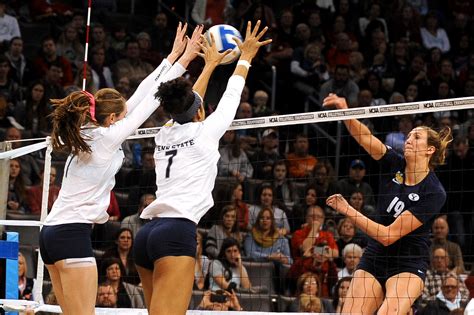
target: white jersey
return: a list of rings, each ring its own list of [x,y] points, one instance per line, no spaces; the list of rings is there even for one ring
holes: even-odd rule
[[[178,62],[173,66],[165,59],[155,71],[147,77],[127,103],[128,112],[125,118],[107,127],[84,126],[82,131],[84,136],[89,137],[87,141],[91,148],[92,154],[70,155],[66,162],[60,193],[44,223],[46,225],[54,225],[70,223],[105,223],[109,216],[106,211],[110,202],[110,193],[115,184],[115,175],[122,166],[124,154],[121,148],[122,142],[129,136],[158,108],[159,104],[154,98],[154,92],[159,84],[180,76],[186,71]]]
[[[220,157],[218,149],[219,140],[223,135],[232,122],[240,101],[240,96],[246,80],[241,76],[235,74],[229,80],[226,90],[215,111],[202,122],[191,122],[182,125],[176,122],[169,121],[160,131],[155,138],[155,151],[154,155],[156,168],[156,182],[157,186],[156,199],[142,211],[141,218],[148,219],[155,217],[173,217],[189,219],[197,224],[202,217],[214,203],[211,195],[217,173],[217,163]]]

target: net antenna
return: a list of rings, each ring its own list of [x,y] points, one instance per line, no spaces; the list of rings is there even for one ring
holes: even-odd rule
[[[91,8],[92,0],[88,0],[87,22],[86,25],[86,39],[84,56],[83,71],[83,81],[82,90],[84,91],[86,88],[86,76],[87,72],[88,54],[89,40],[90,26]]]

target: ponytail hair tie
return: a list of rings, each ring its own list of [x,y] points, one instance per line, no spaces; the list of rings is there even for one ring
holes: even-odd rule
[[[97,122],[95,116],[95,99],[93,95],[87,91],[86,90],[80,91],[89,98],[89,106],[90,104],[89,110],[91,118],[94,122]]]

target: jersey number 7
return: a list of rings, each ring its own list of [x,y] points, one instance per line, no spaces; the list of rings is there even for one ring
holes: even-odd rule
[[[166,174],[165,178],[169,178],[170,174],[170,168],[172,164],[173,160],[173,157],[177,155],[177,149],[173,150],[170,150],[165,152],[165,155],[169,155],[170,157],[168,159],[168,164],[166,170]]]

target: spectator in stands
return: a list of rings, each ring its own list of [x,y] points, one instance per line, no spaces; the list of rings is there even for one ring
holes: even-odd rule
[[[88,93],[94,94],[98,91],[96,87],[96,85],[94,81],[93,74],[91,66],[87,64],[86,66],[85,77],[86,82],[85,83],[85,91],[90,92]],[[84,77],[84,72],[82,67],[81,70],[76,72],[76,74],[74,80],[74,84],[72,88],[78,88],[78,90],[82,90]],[[69,90],[72,87],[70,86],[65,89],[70,93]]]
[[[40,176],[40,180],[38,185],[31,186],[27,191],[27,195],[28,203],[30,210],[32,214],[41,214],[43,187],[44,170],[41,170]],[[55,184],[57,172],[56,167],[51,166],[50,170],[49,189],[48,197],[47,214],[51,209],[54,202],[57,198],[59,193],[60,187]]]
[[[366,77],[367,73],[367,68],[364,63],[364,58],[363,54],[357,51],[354,51],[350,53],[349,57],[350,75],[350,79],[351,79],[357,84],[362,81]]]
[[[420,98],[425,98],[425,95],[429,95],[431,91],[431,83],[428,78],[427,73],[426,64],[422,55],[415,55],[411,60],[409,68],[405,71],[401,71],[395,78],[395,85],[394,90],[405,93],[405,92],[409,86],[414,85],[417,89],[416,95],[405,95],[407,101],[410,102],[416,101]]]
[[[252,178],[253,172],[253,168],[245,152],[240,145],[240,139],[234,130],[227,130],[221,139],[219,147],[220,158],[218,162],[218,176],[227,177],[235,177],[238,181],[242,182],[248,178]]]
[[[21,90],[19,86],[11,77],[10,73],[11,67],[10,62],[5,55],[0,55],[0,93],[6,98],[8,106],[10,112],[14,112],[15,105],[20,101],[21,97]]]
[[[445,249],[449,256],[451,264],[447,267],[451,270],[454,270],[456,274],[466,273],[465,272],[463,257],[461,249],[458,244],[447,239],[449,232],[449,227],[446,218],[442,216],[435,219],[433,223],[432,228],[433,237],[431,245],[431,249],[441,247]]]
[[[70,18],[73,14],[73,8],[70,6],[59,1],[49,0],[31,0],[29,3],[30,14],[33,19],[37,21],[43,21],[50,20],[53,22],[62,22]]]
[[[359,245],[352,243],[346,245],[342,251],[342,255],[344,262],[344,268],[338,271],[338,279],[342,279],[344,277],[352,277],[356,268],[360,261],[363,251]]]
[[[21,172],[23,176],[23,181],[26,186],[30,186],[37,183],[39,176],[40,170],[38,164],[31,154],[27,154],[16,158],[20,161],[21,167]],[[19,141],[22,140],[22,135],[19,129],[11,127],[6,130],[5,137],[5,141],[11,141],[12,149],[16,149],[22,146],[22,142]]]
[[[91,61],[92,75],[94,87],[95,89],[110,88],[114,88],[114,82],[113,82],[111,69],[106,65],[105,60],[105,49],[101,46],[96,45],[92,47],[91,51],[92,55]]]
[[[364,193],[360,190],[355,190],[350,196],[349,201],[348,199],[349,204],[353,207],[358,211],[369,217],[373,217],[375,213],[375,211],[374,207],[365,204],[365,197]]]
[[[293,144],[293,152],[287,154],[286,158],[288,165],[288,177],[296,180],[301,179],[305,179],[311,176],[313,172],[314,168],[317,163],[317,158],[310,154],[309,153],[309,142],[307,134],[299,133],[301,134],[297,134]]]
[[[307,184],[304,190],[304,198],[301,198],[298,203],[296,203],[292,208],[291,213],[289,216],[290,227],[292,231],[297,231],[295,230],[301,229],[306,222],[306,214],[309,207],[316,206],[320,205],[319,199],[320,201],[319,191],[317,187],[312,184]]]
[[[474,269],[471,269],[471,271],[465,280],[465,284],[467,288],[469,291],[469,295],[471,299],[471,301],[474,297]]]
[[[439,25],[439,19],[435,11],[430,11],[425,17],[424,26],[420,30],[422,41],[423,47],[429,50],[434,47],[438,47],[443,53],[448,53],[450,50],[450,42],[446,32],[444,28]]]
[[[125,228],[129,229],[132,233],[132,237],[136,237],[135,236],[138,231],[147,221],[143,219],[140,218],[140,215],[144,208],[146,207],[153,202],[156,198],[154,194],[144,194],[140,197],[140,201],[137,213],[134,214],[126,217],[122,220],[121,224],[121,228],[123,229]]]
[[[331,73],[337,72],[337,65],[349,65],[350,61],[351,47],[352,43],[348,34],[344,32],[341,32],[335,36],[335,45],[328,50],[326,57],[328,66]]]
[[[356,104],[357,96],[359,92],[359,88],[357,84],[350,78],[349,67],[347,64],[339,64],[335,66],[334,75],[333,77],[322,85],[320,90],[319,99],[322,100],[331,93],[336,93],[339,95],[344,95],[344,97],[348,99],[348,103],[352,105]]]
[[[61,79],[64,74],[60,64],[56,62],[48,64],[47,71],[44,75],[41,81],[44,87],[44,92],[46,100],[55,99],[59,99],[65,97],[66,93],[64,88],[61,84]]]
[[[304,272],[316,272],[321,282],[320,291],[320,296],[325,297],[329,297],[331,289],[337,280],[337,270],[333,259],[339,256],[338,248],[332,233],[323,229],[325,218],[324,210],[318,206],[310,206],[307,211],[306,220],[307,226],[294,232],[292,236],[291,243],[292,256],[294,261],[288,273],[289,280],[294,281],[300,277]]]
[[[115,239],[115,246],[105,251],[103,257],[106,258],[114,257],[119,259],[119,265],[122,272],[123,270],[122,280],[125,282],[137,285],[140,281],[134,262],[132,250],[133,244],[133,233],[131,229],[125,228],[121,228],[118,232]]]
[[[133,40],[135,43],[136,39],[131,38],[133,37],[127,32],[128,25],[119,23],[114,23],[111,25],[110,38],[110,44],[116,53],[119,58],[127,57],[127,51],[126,53],[128,42]],[[136,43],[138,47],[138,42],[136,42]]]
[[[110,201],[109,205],[107,209],[107,213],[109,216],[108,222],[115,222],[120,221],[121,215],[120,210],[114,191],[111,191],[110,196]]]
[[[6,13],[7,1],[5,0],[0,0],[0,16],[2,24],[2,27],[0,31],[0,45],[4,48],[8,46],[8,42],[10,42],[12,38],[17,37],[21,37],[20,29],[18,22],[16,18]]]
[[[226,205],[222,210],[220,214],[219,221],[214,225],[210,229],[207,234],[207,239],[206,244],[205,251],[208,257],[212,259],[216,259],[220,252],[224,239],[228,238],[232,238],[236,240],[241,248],[243,244],[243,237],[240,232],[238,223],[237,222],[237,213],[236,208],[232,205]]]
[[[333,289],[333,300],[332,304],[333,306],[334,312],[339,313],[343,310],[342,309],[344,302],[345,297],[349,288],[350,283],[352,279],[351,277],[343,277],[337,282]]]
[[[292,302],[288,308],[288,311],[293,312],[307,312],[326,313],[330,313],[335,312],[329,300],[324,298],[320,298],[322,289],[320,278],[317,274],[310,272],[306,272],[298,278],[297,285],[297,299],[293,302]]]
[[[43,137],[49,135],[52,129],[51,122],[48,116],[52,111],[52,108],[48,102],[45,95],[45,87],[41,81],[33,81],[29,86],[26,92],[26,96],[24,100],[17,104],[15,111],[15,117],[19,123],[23,126],[30,135],[34,137]]]
[[[48,71],[50,69],[50,65],[54,64],[62,70],[62,74],[59,79],[60,85],[64,87],[73,84],[73,75],[72,66],[70,62],[64,57],[58,55],[57,50],[56,42],[52,36],[47,36],[42,39],[41,44],[41,50],[39,55],[35,58],[34,63],[35,68],[37,73],[40,77],[44,76]]]
[[[122,277],[123,271],[120,266],[120,259],[115,257],[106,257],[102,262],[100,266],[99,283],[103,282],[110,285],[117,294],[117,308],[145,308],[145,305],[143,295],[141,288],[126,282],[124,282]]]
[[[272,176],[273,166],[275,162],[281,159],[278,149],[279,142],[278,138],[278,134],[276,130],[272,129],[267,129],[262,133],[261,142],[261,146],[250,159],[252,163],[254,170],[254,179],[264,179],[269,180]]]
[[[386,135],[385,144],[391,147],[400,154],[404,154],[403,153],[404,144],[407,138],[408,133],[413,129],[413,117],[410,115],[406,115],[398,117],[398,127],[397,131],[392,132]]]
[[[81,69],[82,64],[84,59],[84,47],[78,35],[77,29],[71,24],[67,24],[64,29],[60,35],[57,42],[57,54],[66,58],[76,70]]]
[[[332,165],[326,158],[325,160],[319,160],[314,168],[313,173],[314,178],[312,183],[314,184],[317,190],[320,194],[320,198],[324,200],[329,196],[328,191],[335,183],[334,173],[334,169]]]
[[[319,45],[310,42],[307,46],[295,48],[291,63],[291,70],[294,79],[293,86],[300,92],[309,95],[316,94],[318,87],[319,89],[320,84],[329,79],[329,75]]]
[[[105,60],[104,65],[110,66],[114,64],[117,60],[117,52],[112,48],[110,43],[110,39],[107,34],[104,25],[98,23],[94,23],[91,27],[91,47],[102,47],[105,51]]]
[[[150,63],[153,67],[157,67],[161,62],[163,58],[161,54],[156,51],[152,49],[151,37],[150,36],[147,32],[140,32],[136,37],[137,40],[139,45],[140,52],[140,56],[143,61],[146,62]]]
[[[388,43],[388,30],[387,25],[385,19],[381,17],[381,7],[379,3],[373,2],[370,7],[367,13],[367,17],[363,17],[359,18],[359,30],[362,37],[369,38],[372,34],[373,30],[378,29],[382,31],[386,35],[386,40]]]
[[[9,50],[5,52],[5,56],[9,59],[10,63],[11,69],[10,73],[13,80],[21,86],[25,86],[29,84],[33,79],[36,75],[34,72],[33,66],[30,60],[25,57],[23,53],[24,43],[23,39],[20,37],[13,37],[10,41],[8,49]]]
[[[203,298],[196,309],[200,310],[223,311],[243,311],[237,295],[233,290],[230,292],[222,290],[219,290],[215,292],[209,290],[204,293]],[[225,296],[225,302],[217,302],[213,296],[215,295]]]
[[[472,228],[474,205],[474,200],[471,192],[474,191],[474,181],[470,180],[474,177],[474,154],[468,138],[464,136],[457,136],[453,142],[453,151],[447,158],[446,165],[440,168],[439,176],[441,181],[446,188],[447,196],[446,206],[447,218],[453,238],[462,248],[466,257],[473,255],[474,251],[474,244],[472,234]],[[474,130],[474,126],[470,126],[471,134]]]
[[[225,23],[224,19],[227,10],[233,10],[230,0],[221,0],[217,1],[209,2],[205,0],[196,0],[191,11],[191,17],[196,24],[203,24],[206,29],[214,25],[221,24]]]
[[[33,290],[34,280],[27,277],[27,265],[26,260],[24,256],[21,252],[18,252],[18,296],[20,300],[33,300]]]
[[[248,233],[244,243],[245,252],[247,257],[257,260],[268,260],[283,264],[291,264],[292,262],[288,240],[280,235],[275,225],[275,222],[272,210],[269,208],[264,208],[257,214],[257,220],[250,233]]]
[[[401,9],[400,11],[396,12],[392,21],[390,30],[392,39],[395,43],[401,40],[405,41],[411,46],[417,46],[421,45],[420,24],[420,16],[418,12],[414,9],[410,3],[406,3]]]
[[[258,143],[258,133],[257,129],[241,129],[234,132],[239,136],[241,143],[241,147],[246,153],[249,158],[254,154],[257,149]],[[251,104],[246,101],[243,101],[241,97],[241,102],[238,108],[237,113],[235,119],[244,119],[253,117],[253,109]],[[245,88],[242,93],[244,94]]]
[[[283,209],[290,210],[293,206],[298,200],[298,196],[296,188],[293,182],[288,177],[288,170],[286,162],[287,161],[282,160],[275,162],[273,169],[273,188],[275,192],[275,200]]]
[[[348,218],[343,218],[338,222],[337,229],[338,237],[336,243],[338,247],[340,255],[339,257],[335,259],[336,265],[337,263],[338,268],[343,268],[344,264],[344,257],[342,253],[346,245],[351,244],[357,244],[359,247],[364,248],[367,246],[367,239],[360,233],[356,232],[356,227],[353,221]]]
[[[272,209],[277,229],[282,237],[290,232],[290,228],[289,224],[288,219],[285,212],[274,204],[274,194],[273,187],[267,183],[263,183],[260,188],[257,195],[259,199],[258,204],[249,206],[249,222],[248,231],[254,226],[257,221],[258,214],[262,209],[266,207]]]
[[[246,269],[242,263],[242,259],[238,241],[233,238],[226,238],[223,242],[217,259],[213,260],[210,266],[209,272],[210,286],[210,290],[214,291],[219,290],[229,290],[242,288],[245,289],[250,289],[251,283]]]
[[[271,110],[268,106],[268,103],[269,97],[268,93],[262,90],[258,90],[254,92],[253,101],[253,116],[256,117],[268,116],[272,114]]]
[[[214,218],[211,212],[216,212],[226,205],[232,205],[235,209],[237,213],[237,222],[240,231],[247,231],[249,224],[249,205],[243,201],[243,188],[241,183],[237,180],[233,180],[229,181],[225,180],[224,182],[216,184],[215,209],[216,211],[209,211],[206,217],[207,221],[214,222],[220,218]]]
[[[362,191],[365,197],[365,204],[375,208],[375,204],[374,193],[372,187],[367,183],[363,181],[366,173],[366,167],[364,162],[359,159],[354,159],[350,164],[349,172],[349,176],[338,181],[336,191],[348,199],[355,190],[359,190]]]
[[[209,258],[205,255],[203,255],[203,234],[198,231],[196,235],[197,243],[196,252],[195,271],[194,288],[202,291],[205,287],[206,283],[206,278],[208,274],[209,270],[210,262]]]
[[[137,40],[129,40],[125,46],[125,58],[118,60],[113,69],[115,70],[113,72],[117,79],[126,76],[129,78],[132,85],[136,85],[144,79],[147,75],[153,71],[153,66],[150,64],[141,60],[139,46]]]
[[[27,201],[27,188],[24,181],[21,171],[22,171],[20,160],[16,159],[11,159],[10,162],[9,188],[8,193],[7,206],[7,210],[13,211],[21,213],[28,213],[29,209]]]
[[[168,27],[168,16],[164,12],[160,12],[155,15],[153,20],[153,24],[150,28],[145,30],[150,35],[152,43],[152,48],[163,56],[167,55],[171,50],[174,38],[174,30]]]
[[[467,304],[467,300],[463,299],[460,289],[460,283],[461,283],[457,277],[453,275],[448,275],[442,282],[441,288],[436,295],[435,300],[430,301],[420,312],[421,315],[430,315],[434,314],[441,315],[446,315],[453,314],[452,312],[456,310],[463,309]]]
[[[117,306],[117,294],[111,285],[106,283],[102,283],[98,285],[98,286],[96,302],[96,307],[112,308],[116,308]]]
[[[436,299],[436,295],[440,292],[442,285],[442,281],[446,279],[448,276],[452,275],[459,280],[460,280],[459,276],[458,276],[449,269],[450,259],[448,254],[444,248],[436,248],[431,251],[431,268],[427,270],[426,274],[425,283],[422,296],[422,306],[425,306],[429,301],[433,301]],[[469,293],[463,281],[459,281],[459,288],[461,296],[461,301],[467,301],[469,297]]]

